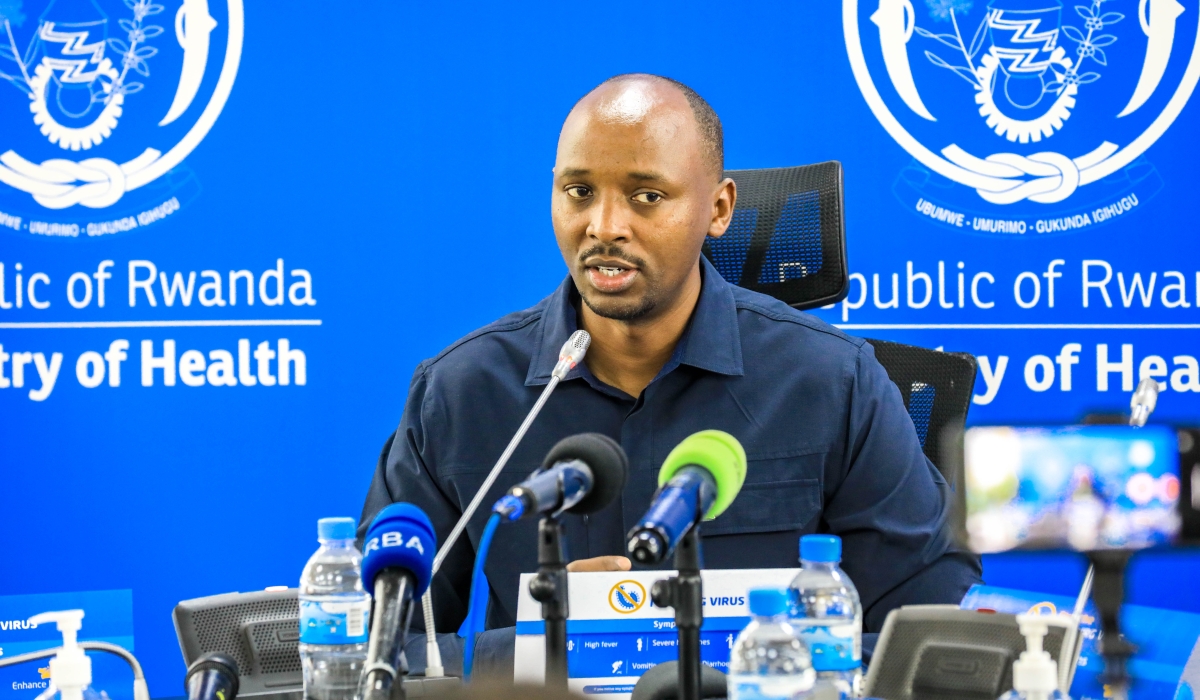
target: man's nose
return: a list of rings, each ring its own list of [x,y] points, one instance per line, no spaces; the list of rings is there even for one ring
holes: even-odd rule
[[[632,238],[631,221],[631,213],[623,195],[612,196],[600,197],[590,211],[591,215],[586,232],[589,237],[603,243],[627,242]]]

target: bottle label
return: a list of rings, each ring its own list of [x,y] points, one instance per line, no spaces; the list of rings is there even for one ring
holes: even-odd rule
[[[799,636],[805,643],[811,652],[813,668],[818,671],[841,670],[850,670],[861,666],[861,649],[854,624],[829,625],[825,624],[813,624],[813,620],[794,620],[793,624]]]
[[[814,685],[814,674],[810,668],[803,675],[769,676],[746,674],[736,674],[728,676],[728,700],[793,700],[811,690]]]
[[[308,600],[301,598],[300,603],[300,642],[306,644],[332,645],[364,643],[368,641],[368,621],[370,613],[370,598],[348,601]]]

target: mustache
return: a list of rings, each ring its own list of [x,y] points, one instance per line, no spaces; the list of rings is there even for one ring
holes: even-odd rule
[[[636,267],[644,269],[646,265],[645,261],[641,258],[626,252],[621,247],[614,244],[596,244],[579,253],[578,260],[582,265],[589,257],[598,256],[620,259]]]

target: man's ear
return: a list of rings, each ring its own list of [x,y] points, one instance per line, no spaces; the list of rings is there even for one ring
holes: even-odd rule
[[[713,195],[713,202],[712,217],[707,235],[711,237],[718,238],[725,233],[731,222],[737,198],[737,190],[736,183],[730,178],[725,178],[718,183]]]

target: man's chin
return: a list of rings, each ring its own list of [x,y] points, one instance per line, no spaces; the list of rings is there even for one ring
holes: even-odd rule
[[[643,319],[650,315],[657,306],[655,300],[647,296],[632,300],[609,298],[594,293],[581,296],[584,302],[591,311],[601,317],[619,321],[632,322]]]

